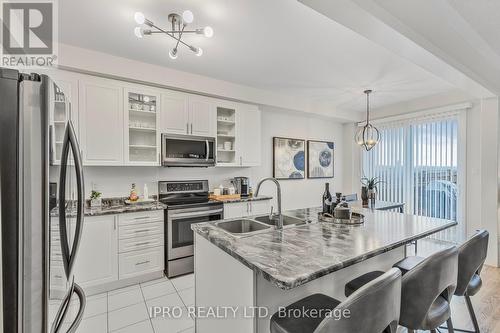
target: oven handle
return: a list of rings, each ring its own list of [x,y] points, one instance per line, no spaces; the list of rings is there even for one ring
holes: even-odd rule
[[[181,218],[192,217],[206,216],[215,215],[223,212],[223,209],[217,209],[215,210],[210,210],[202,211],[187,213],[172,214],[171,217],[173,219]]]

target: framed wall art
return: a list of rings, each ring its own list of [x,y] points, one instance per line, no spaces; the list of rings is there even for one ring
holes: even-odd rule
[[[305,140],[300,139],[277,137],[273,137],[273,177],[279,179],[305,179]]]
[[[308,140],[307,145],[307,158],[308,166],[307,170],[308,178],[334,178],[334,142]]]

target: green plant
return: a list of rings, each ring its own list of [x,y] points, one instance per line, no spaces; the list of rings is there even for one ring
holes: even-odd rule
[[[103,193],[93,190],[91,192],[90,199],[94,200],[95,199],[99,199],[102,194]]]
[[[367,187],[370,190],[377,190],[377,185],[383,182],[383,181],[378,179],[378,177],[362,177],[361,180],[362,185]]]

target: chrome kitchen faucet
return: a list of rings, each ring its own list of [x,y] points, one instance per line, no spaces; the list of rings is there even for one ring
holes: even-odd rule
[[[278,214],[278,221],[276,225],[276,229],[281,230],[283,229],[283,219],[281,203],[281,188],[279,183],[275,178],[269,177],[270,178],[265,178],[260,181],[257,186],[256,193],[255,191],[255,196],[258,197],[261,184],[268,180],[273,182],[276,186],[277,190],[277,194]],[[272,209],[271,211],[271,216],[272,214]]]

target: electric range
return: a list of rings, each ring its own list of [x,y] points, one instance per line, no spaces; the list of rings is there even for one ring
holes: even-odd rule
[[[160,181],[158,184],[158,197],[159,201],[167,205],[165,212],[165,273],[168,278],[189,273],[194,272],[194,235],[191,229],[192,224],[223,219],[223,203],[209,199],[209,191],[208,180],[195,180],[191,181]]]

